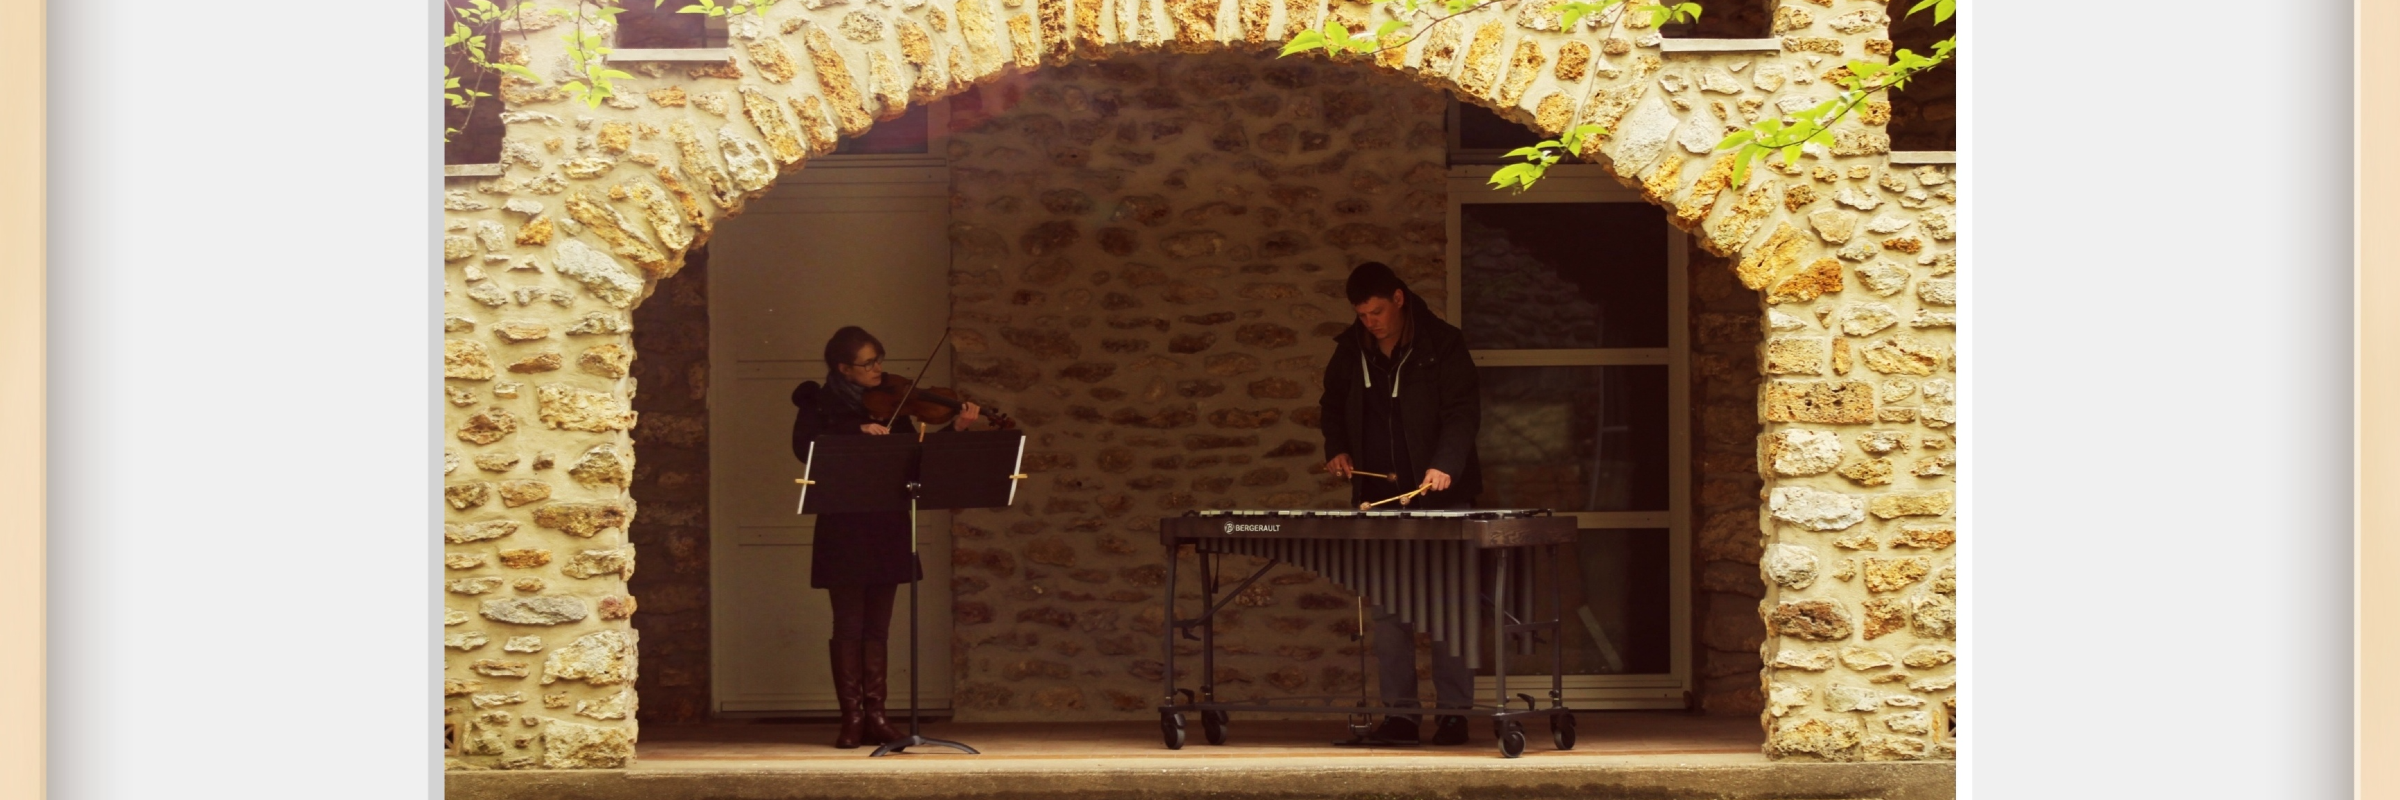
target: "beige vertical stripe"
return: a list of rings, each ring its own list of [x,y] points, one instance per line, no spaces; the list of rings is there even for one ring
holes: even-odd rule
[[[2379,1],[2356,3],[2356,235],[2356,492],[2356,667],[2355,688],[2357,797],[2400,798],[2400,587],[2400,510],[2392,503],[2400,484],[2400,425],[2389,412],[2400,407],[2400,235],[2391,224],[2400,218],[2400,137],[2393,133],[2400,120],[2400,51],[2389,45],[2400,37],[2400,4]]]
[[[0,115],[0,644],[0,719],[0,798],[38,798],[44,795],[44,383],[44,113],[44,5],[36,0],[10,0],[0,17],[12,21],[0,27],[0,75],[8,75],[15,92],[34,94],[29,103],[20,94],[17,113]]]

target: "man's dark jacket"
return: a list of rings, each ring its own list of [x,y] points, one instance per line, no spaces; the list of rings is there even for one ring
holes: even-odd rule
[[[1452,477],[1452,488],[1410,501],[1411,508],[1465,508],[1480,494],[1482,477],[1475,446],[1480,417],[1480,399],[1476,370],[1460,330],[1434,315],[1420,296],[1409,290],[1405,296],[1413,327],[1410,341],[1393,351],[1392,358],[1408,352],[1398,371],[1396,412],[1407,452],[1397,486],[1377,479],[1353,479],[1353,503],[1379,500],[1416,488],[1426,468],[1437,469]],[[1376,345],[1362,322],[1355,322],[1335,337],[1336,348],[1326,367],[1320,403],[1326,458],[1346,453],[1358,465],[1365,391],[1391,392],[1395,388],[1379,378],[1368,388],[1361,355]]]

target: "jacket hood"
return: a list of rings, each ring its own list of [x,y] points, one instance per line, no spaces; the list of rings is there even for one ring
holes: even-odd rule
[[[1463,333],[1456,327],[1432,312],[1428,303],[1412,289],[1403,287],[1403,291],[1410,311],[1415,343],[1421,345],[1442,343],[1453,338],[1462,337]],[[1354,342],[1364,346],[1369,342],[1363,323],[1354,318],[1353,322],[1333,337],[1338,342]]]

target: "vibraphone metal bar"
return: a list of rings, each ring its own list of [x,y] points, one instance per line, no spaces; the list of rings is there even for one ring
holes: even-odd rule
[[[1162,735],[1170,750],[1182,747],[1186,712],[1199,711],[1209,743],[1223,744],[1229,711],[1473,715],[1493,720],[1503,754],[1515,758],[1523,752],[1522,718],[1549,717],[1555,745],[1570,750],[1574,740],[1574,718],[1563,702],[1563,652],[1557,644],[1562,609],[1556,547],[1574,540],[1575,521],[1540,510],[1495,511],[1201,511],[1162,520],[1161,539],[1167,550],[1166,624],[1162,636],[1165,694],[1160,708]],[[1416,627],[1474,670],[1482,665],[1483,608],[1489,607],[1496,692],[1491,706],[1407,708],[1356,705],[1348,707],[1216,702],[1214,624],[1217,613],[1278,564],[1292,564],[1338,583]],[[1536,635],[1546,630],[1553,637],[1550,708],[1538,708],[1531,695],[1518,694],[1527,707],[1511,711],[1507,680],[1508,650],[1531,656]],[[1205,608],[1197,617],[1179,618],[1175,610],[1180,547],[1192,544],[1198,554]],[[1511,555],[1528,547],[1543,547],[1552,567],[1550,620],[1534,621],[1534,559]],[[1198,694],[1175,687],[1176,636],[1201,641],[1202,675]],[[1244,554],[1266,562],[1221,597],[1217,557]],[[1288,701],[1339,701],[1341,696],[1276,697]],[[1482,591],[1487,552],[1492,576],[1489,596]]]

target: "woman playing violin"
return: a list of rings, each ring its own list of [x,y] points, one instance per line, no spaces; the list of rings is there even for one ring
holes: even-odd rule
[[[835,623],[829,654],[842,721],[834,746],[853,749],[861,744],[882,744],[902,737],[886,718],[887,640],[897,586],[923,575],[910,548],[910,521],[905,511],[818,515],[809,585],[828,591]],[[836,331],[823,350],[829,372],[820,388],[805,383],[792,399],[801,409],[800,429],[814,427],[814,435],[795,434],[795,448],[816,435],[889,435],[894,419],[878,418],[869,412],[869,393],[886,384],[883,343],[859,326],[849,326]],[[982,416],[975,403],[961,402],[952,427],[962,430]],[[801,396],[813,388],[815,397]]]

